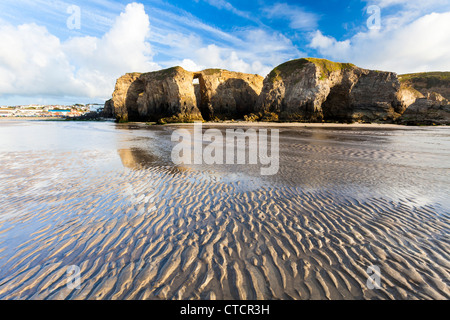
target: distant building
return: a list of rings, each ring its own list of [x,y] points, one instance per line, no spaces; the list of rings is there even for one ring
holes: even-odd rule
[[[53,116],[66,116],[72,111],[70,110],[62,110],[52,109],[47,111]]]
[[[0,110],[0,117],[9,117],[14,116],[15,112],[15,110]]]

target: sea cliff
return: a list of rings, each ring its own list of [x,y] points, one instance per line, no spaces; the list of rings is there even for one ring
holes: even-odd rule
[[[450,73],[426,73],[403,75],[399,76],[393,72],[363,69],[349,63],[339,63],[323,59],[303,58],[286,62],[273,69],[265,79],[258,75],[235,72],[219,69],[209,69],[197,72],[189,72],[180,67],[175,67],[150,73],[128,73],[117,80],[112,99],[105,103],[104,116],[116,118],[118,122],[137,121],[155,121],[160,123],[244,119],[248,121],[342,122],[421,124],[450,124],[449,98],[450,94]]]

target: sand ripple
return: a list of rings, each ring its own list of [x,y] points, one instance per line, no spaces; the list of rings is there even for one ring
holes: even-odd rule
[[[313,184],[319,177],[288,173],[297,165],[313,167],[326,161],[330,166],[323,171],[322,182],[340,163],[338,159],[371,159],[366,168],[369,183],[380,178],[379,162],[409,162],[407,153],[387,154],[380,151],[349,148],[342,150],[335,146],[306,145],[298,142],[296,153],[284,152],[280,176],[267,181],[235,179],[227,175],[188,168],[157,166],[146,168],[99,171],[91,159],[102,159],[103,155],[93,152],[55,154],[51,156],[28,152],[5,153],[0,156],[1,175],[0,190],[0,299],[442,299],[449,299],[450,265],[450,214],[441,203],[424,203],[399,188],[391,197],[374,193],[362,195],[350,187],[352,179],[361,180],[351,169],[345,177],[351,181],[340,189],[328,184],[316,189]],[[367,267],[378,265],[382,273],[381,290],[370,290],[367,286]],[[80,289],[67,288],[67,266],[79,266],[81,273]],[[321,153],[329,153],[329,157],[314,158]],[[379,178],[369,176],[376,171]]]

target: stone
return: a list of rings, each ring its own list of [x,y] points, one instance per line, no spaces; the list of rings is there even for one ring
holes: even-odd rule
[[[395,73],[361,69],[350,63],[337,63],[323,59],[305,58],[287,62],[275,68],[265,79],[263,90],[258,103],[257,111],[264,113],[271,112],[278,113],[280,120],[289,121],[319,122],[326,121],[362,121],[366,122],[381,121],[392,121],[399,117],[405,107],[397,95],[400,88],[400,84]]]
[[[417,99],[414,103],[409,106],[399,120],[399,124],[414,125],[450,125],[450,102],[439,93],[431,92],[433,93],[428,93],[426,97]]]
[[[146,73],[128,73],[117,80],[112,99],[105,104],[104,113],[111,113],[119,122],[136,121],[157,121],[161,123],[174,122],[189,122],[199,120],[212,120],[218,118],[224,120],[242,117],[253,110],[262,89],[263,81],[262,76],[241,73],[218,69],[210,69],[199,72],[189,72],[180,67],[176,67],[159,71]],[[194,79],[198,79],[198,84],[194,83]]]
[[[323,59],[304,58],[286,62],[275,68],[265,79],[258,75],[233,72],[221,69],[209,69],[197,72],[190,72],[178,67],[147,73],[128,73],[117,80],[112,99],[107,101],[102,113],[102,117],[115,117],[118,122],[137,121],[155,121],[160,123],[242,119],[249,121],[352,122],[373,122],[418,124],[439,123],[447,123],[447,111],[450,94],[450,72],[434,72],[404,75],[398,76],[394,73],[360,68],[350,63],[338,63]]]
[[[418,92],[425,96],[430,93],[437,93],[443,96],[445,99],[450,100],[450,72],[424,72],[422,73],[417,73],[400,75],[399,78],[403,86],[407,87],[412,88]]]
[[[168,69],[142,74],[138,73],[126,74],[118,79],[116,85],[112,100],[114,115],[119,122],[136,121],[157,121],[163,118],[175,117],[184,121],[191,120],[202,120],[201,114],[197,107],[197,102],[193,85],[193,73],[186,71],[180,67],[175,67]]]
[[[208,69],[195,74],[199,80],[200,100],[199,106],[206,121],[217,119],[222,120],[241,119],[246,115],[253,112],[262,90],[264,78],[258,75],[248,74],[236,72],[232,72],[220,69]]]

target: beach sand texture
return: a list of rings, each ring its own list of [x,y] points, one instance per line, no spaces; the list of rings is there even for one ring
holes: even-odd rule
[[[450,267],[450,130],[446,128],[351,128],[341,127],[319,128],[283,127],[280,133],[280,171],[276,176],[259,176],[259,166],[176,166],[170,163],[171,132],[181,126],[149,127],[135,124],[81,123],[4,122],[0,127],[0,299],[450,299]],[[381,289],[370,290],[367,285],[367,267],[378,265],[381,271]],[[67,285],[67,268],[73,265],[80,267],[80,288],[71,289]]]

